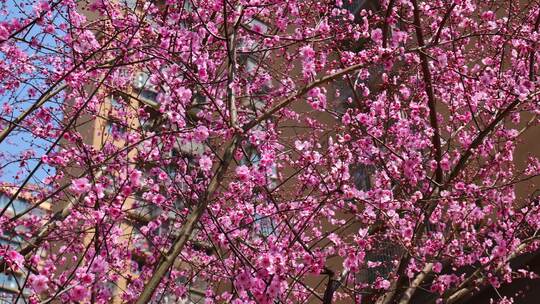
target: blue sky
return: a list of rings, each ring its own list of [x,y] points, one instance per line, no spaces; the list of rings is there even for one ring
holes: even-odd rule
[[[38,164],[39,159],[51,145],[47,141],[34,137],[28,132],[17,130],[18,131],[10,135],[4,142],[0,143],[1,164],[0,179],[1,182],[12,182],[16,184],[20,184]],[[36,98],[28,98],[28,89],[33,85],[42,88],[47,88],[41,80],[26,76],[32,80],[22,86],[17,92],[9,91],[0,96],[0,107],[7,103],[13,107],[13,117],[15,117],[30,106]],[[35,16],[32,6],[21,7],[21,1],[17,0],[9,0],[2,4],[3,9],[0,16],[0,21],[8,21],[14,18],[26,19],[30,16]],[[54,172],[53,168],[40,166],[29,182],[36,185],[52,172]],[[22,163],[15,160],[28,151],[34,151],[34,158]],[[43,44],[54,45],[54,42],[50,36],[41,34],[38,38]],[[40,28],[34,28],[27,34],[26,39],[36,36]],[[32,50],[25,45],[21,44],[27,54],[31,56],[36,54]],[[53,104],[49,103],[44,105],[45,107],[56,108]],[[35,3],[35,1],[29,1],[26,3]],[[10,164],[9,160],[16,161]]]

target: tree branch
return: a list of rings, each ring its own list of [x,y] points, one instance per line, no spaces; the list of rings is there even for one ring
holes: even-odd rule
[[[329,278],[326,289],[325,290],[323,298],[323,304],[331,304],[333,300],[333,297],[335,292],[342,284],[344,280],[345,280],[349,273],[348,271],[343,271],[342,275],[337,279],[334,277],[336,276],[335,272],[334,272],[329,269],[327,269],[329,272]]]
[[[439,183],[443,183],[443,172],[440,164],[442,156],[441,142],[437,117],[436,102],[433,88],[432,79],[427,56],[424,52],[418,52],[421,60],[421,65],[425,83],[425,88],[428,99],[429,115],[430,123],[434,133],[432,137],[432,144],[435,151],[435,159],[437,163],[437,166],[435,174],[435,181]],[[425,45],[423,33],[421,25],[420,13],[417,1],[413,0],[412,3],[413,4],[414,24],[416,32],[416,37],[418,41],[419,48],[423,48]]]
[[[155,290],[158,286],[162,279],[174,262],[176,258],[181,252],[189,239],[196,225],[202,216],[208,205],[210,200],[224,176],[233,158],[234,151],[240,142],[240,135],[237,133],[229,144],[225,152],[222,162],[210,182],[206,194],[195,210],[190,213],[180,231],[178,237],[174,240],[173,245],[164,258],[161,259],[157,267],[149,281],[148,281],[136,302],[138,304],[144,304],[149,303]]]
[[[22,113],[12,121],[9,122],[7,127],[0,133],[0,142],[3,142],[8,135],[30,114],[34,111],[42,106],[46,102],[55,96],[66,88],[68,85],[64,84],[55,89],[54,90],[54,85],[38,99],[32,106]]]
[[[479,273],[481,271],[477,270],[470,276],[465,280],[460,285],[453,293],[446,295],[446,304],[452,304],[456,303],[464,297],[471,294],[475,286],[485,283],[486,277],[482,277],[475,280],[474,279]],[[509,257],[497,267],[496,272],[498,272],[508,263],[513,259],[517,257],[530,243],[539,239],[539,236],[534,236],[525,240],[524,240]]]
[[[427,263],[424,267],[422,271],[417,275],[409,287],[407,288],[398,304],[408,304],[412,298],[415,292],[419,285],[423,282],[426,277],[431,271],[433,267],[433,263]]]
[[[384,22],[382,32],[383,36],[382,40],[382,44],[383,48],[386,48],[387,46],[388,38],[389,34],[389,30],[390,26],[389,25],[389,20],[388,20],[392,12],[395,1],[396,0],[390,0],[388,4],[387,10],[386,10]]]
[[[255,126],[271,117],[274,114],[280,110],[288,105],[295,100],[308,92],[312,89],[335,79],[346,74],[350,73],[365,67],[365,64],[356,64],[344,69],[340,70],[335,73],[330,75],[324,76],[316,80],[305,86],[296,93],[290,96],[279,102],[274,106],[264,113],[249,123],[243,126],[243,130],[247,131]]]

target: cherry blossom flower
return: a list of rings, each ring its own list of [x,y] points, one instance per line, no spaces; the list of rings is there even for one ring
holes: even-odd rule
[[[18,252],[14,250],[12,250],[8,248],[0,248],[0,257],[7,263],[9,267],[16,271],[22,268],[23,268],[24,262],[25,261],[23,256]]]
[[[250,174],[251,174],[250,170],[247,166],[243,165],[236,167],[236,174],[239,180],[245,182],[249,180],[250,178]]]
[[[90,293],[89,293],[88,289],[82,286],[78,285],[79,286],[75,286],[69,293],[70,297],[72,301],[83,301],[88,297]]]
[[[194,132],[195,139],[199,142],[203,142],[204,141],[208,138],[209,134],[208,129],[204,126],[199,126]]]
[[[45,275],[38,274],[40,275],[31,275],[30,278],[30,283],[32,288],[36,293],[40,293],[44,291],[48,288],[48,284],[49,280]]]
[[[81,194],[90,190],[91,189],[91,185],[88,179],[83,177],[84,178],[75,179],[72,181],[72,185],[71,187],[76,193]]]
[[[516,255],[536,253],[540,245],[533,231],[540,229],[540,206],[530,182],[540,173],[540,161],[532,156],[530,132],[540,125],[539,56],[538,6],[497,1],[279,1],[263,0],[223,1],[140,1],[132,8],[127,1],[92,1],[84,10],[74,1],[8,1],[0,27],[0,93],[2,97],[0,129],[1,190],[4,207],[0,218],[0,231],[23,248],[0,246],[1,260],[7,269],[36,271],[29,277],[30,303],[40,303],[57,294],[56,301],[110,303],[114,298],[108,286],[115,285],[114,301],[147,303],[167,298],[186,299],[191,288],[201,289],[206,303],[292,303],[310,301],[314,291],[343,302],[382,301],[414,304],[421,290],[437,302],[467,294],[458,288],[474,281],[473,295],[486,286],[498,287],[534,277],[530,271],[516,268],[512,260]],[[501,302],[511,302],[514,295],[501,295]],[[10,10],[9,2],[17,2],[17,12]],[[334,286],[332,278],[346,280]],[[481,265],[481,277],[473,272]]]
[[[211,170],[212,166],[212,162],[211,158],[205,155],[203,155],[199,160],[199,166],[200,166],[202,170],[207,172]]]

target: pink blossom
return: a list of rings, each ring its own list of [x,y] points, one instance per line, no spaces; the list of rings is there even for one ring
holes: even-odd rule
[[[375,284],[375,288],[379,289],[383,289],[385,290],[389,289],[391,284],[390,281],[389,281],[385,279],[381,279],[383,280],[378,280]]]
[[[240,181],[246,182],[247,181],[250,179],[250,170],[247,166],[243,165],[236,167],[236,174]]]
[[[45,275],[38,274],[40,275],[31,275],[30,278],[31,286],[33,290],[37,293],[40,293],[44,291],[48,288],[48,284],[49,280]]]
[[[202,79],[206,80],[208,77],[207,69],[204,67],[200,67],[202,68],[199,68],[198,72],[198,76]]]
[[[515,254],[535,254],[540,246],[534,237],[540,226],[540,205],[533,187],[527,186],[540,171],[540,161],[532,156],[540,114],[538,5],[510,5],[503,1],[379,1],[377,9],[366,1],[193,1],[187,8],[176,0],[139,1],[135,10],[125,1],[92,1],[84,11],[69,1],[17,1],[17,11],[5,10],[0,25],[0,48],[1,142],[0,194],[4,205],[17,195],[14,206],[6,206],[0,221],[2,237],[36,247],[29,253],[11,245],[0,246],[1,261],[11,270],[33,269],[28,284],[30,303],[37,303],[58,292],[58,302],[108,303],[113,299],[107,285],[125,281],[113,296],[122,303],[151,302],[144,294],[174,294],[178,301],[187,300],[190,288],[202,289],[206,303],[296,303],[312,301],[311,291],[323,292],[333,271],[336,278],[348,274],[331,302],[361,303],[359,295],[368,293],[369,301],[377,302],[397,289],[391,301],[399,301],[412,282],[426,276],[411,296],[451,297],[472,274],[471,297],[490,285],[504,293],[503,284],[513,284],[513,279],[530,280],[532,272],[518,269],[507,260]],[[147,85],[132,82],[134,73],[147,72]],[[106,120],[125,127],[125,132],[104,130]],[[366,272],[379,276],[374,280],[354,279]],[[126,98],[111,109],[111,95]],[[158,280],[157,290],[148,290],[147,281]],[[239,128],[230,128],[233,109]],[[164,276],[154,270],[162,266],[169,270]],[[314,276],[325,278],[321,286],[313,282]],[[246,156],[257,162],[248,166]],[[479,266],[482,276],[472,275]]]
[[[382,30],[379,28],[377,28],[371,31],[371,39],[377,43],[377,44],[381,44],[382,42],[383,35],[382,34]]]
[[[94,282],[94,275],[89,273],[86,273],[80,276],[81,283],[82,282],[84,284],[90,284]]]
[[[138,188],[136,187],[140,187],[141,183],[142,172],[138,170],[132,170],[129,176],[129,180],[132,186]]]
[[[433,271],[436,273],[440,273],[442,270],[442,264],[439,262],[435,262],[437,263],[434,263],[433,267]]]
[[[312,47],[310,46],[305,46],[301,48],[300,49],[300,54],[304,60],[311,60],[315,57],[315,53]]]
[[[308,102],[312,107],[313,109],[321,111],[325,109],[327,105],[326,100],[326,94],[325,90],[318,87],[315,88],[309,91],[308,96]]]
[[[211,170],[212,166],[212,162],[211,158],[205,155],[203,155],[199,160],[199,165],[203,171],[207,172]]]
[[[383,262],[378,262],[368,261],[367,264],[368,268],[372,268],[380,266],[382,263]]]
[[[10,35],[10,33],[6,27],[2,24],[0,24],[0,40],[2,40],[3,41],[8,39]]]
[[[48,1],[42,1],[44,0],[40,1],[39,1],[36,7],[36,11],[38,14],[43,12],[46,11],[50,10],[51,8]]]
[[[102,183],[97,183],[94,185],[94,189],[96,193],[97,197],[101,199],[105,197],[105,193],[104,192],[105,188]]]
[[[153,203],[157,205],[159,205],[163,204],[166,200],[166,199],[163,195],[159,194],[155,194],[157,195],[154,195],[153,199]]]
[[[71,190],[72,188],[76,193],[81,194],[85,192],[88,192],[91,188],[91,184],[88,179],[83,177],[84,178],[74,179],[72,182]]]
[[[446,55],[446,54],[442,53],[444,54],[440,54],[437,58],[439,65],[443,66],[444,67],[448,65],[448,59]]]
[[[18,270],[22,268],[23,268],[24,262],[25,260],[23,256],[18,252],[14,250],[12,250],[8,248],[0,248],[0,257],[14,270]]]
[[[90,271],[91,271],[96,274],[103,274],[108,268],[108,264],[104,258],[100,256],[99,256],[97,257],[96,257],[90,267]]]
[[[409,99],[410,95],[410,89],[404,86],[402,87],[401,87],[399,91],[400,91],[400,93],[403,97],[405,99]]]
[[[70,297],[72,301],[84,301],[89,295],[89,290],[86,288],[82,286],[78,285],[79,286],[75,286],[69,293]]]
[[[158,176],[159,180],[163,180],[162,181],[167,179],[168,178],[168,174],[166,172],[162,171],[160,172],[159,172]]]
[[[236,280],[238,287],[240,287],[242,289],[250,289],[251,287],[251,283],[252,279],[250,274],[249,273],[244,271],[238,275]]]
[[[299,140],[296,140],[294,144],[295,144],[295,148],[299,151],[301,151],[305,149],[310,147],[311,146],[309,142],[305,141],[303,142]]]
[[[315,53],[311,46],[305,46],[300,49],[300,53],[303,66],[303,74],[306,79],[314,76],[316,72],[315,71]]]
[[[413,234],[413,232],[414,232],[412,228],[408,227],[407,227],[403,229],[403,235],[406,239],[410,240],[412,238]]]
[[[204,126],[200,126],[195,129],[194,134],[195,139],[199,142],[203,142],[204,141],[208,138],[209,134],[208,128]]]
[[[349,254],[345,259],[344,263],[343,264],[344,268],[349,270],[353,272],[357,271],[359,264],[358,265],[358,260],[354,254]]]

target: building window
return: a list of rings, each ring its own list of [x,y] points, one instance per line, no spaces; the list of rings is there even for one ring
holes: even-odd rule
[[[16,249],[17,250],[22,248],[22,244],[23,240],[20,236],[11,235],[5,232],[4,233],[4,234],[0,236],[0,246],[7,246],[12,249]]]
[[[194,126],[199,119],[198,114],[202,111],[204,106],[206,103],[206,97],[202,94],[196,91],[192,94],[192,99],[191,103],[186,110],[186,119],[188,124]]]
[[[357,18],[358,18],[360,14],[363,9],[370,10],[375,11],[373,12],[380,10],[380,8],[379,1],[375,0],[343,0],[343,4],[342,8],[346,9]]]
[[[361,14],[362,10],[365,10],[375,12],[379,12],[380,8],[379,1],[375,0],[343,0],[343,4],[342,8],[348,10],[354,17],[355,22],[359,24],[363,23]],[[356,40],[350,39],[352,40],[347,41],[342,45],[343,49],[351,51],[358,51],[362,49],[365,44],[369,39],[360,38],[362,39]]]
[[[124,125],[118,122],[108,120],[110,121],[107,121],[106,129],[106,133],[115,135],[116,134],[122,135],[122,134],[126,133],[127,129]]]
[[[368,166],[362,164],[358,164],[353,166],[352,167],[350,171],[350,172],[354,185],[357,190],[367,191],[371,188],[371,184],[370,171]]]
[[[136,255],[137,256],[133,256],[131,260],[131,265],[130,270],[133,275],[138,276],[142,273],[144,264],[145,264],[145,259],[141,257]]]
[[[148,100],[153,102],[157,102],[157,98],[158,94],[157,90],[154,85],[151,84],[150,79],[150,75],[145,72],[139,72],[135,74],[133,82],[133,86],[138,92],[137,97],[143,99]]]
[[[199,304],[205,303],[205,295],[204,293],[207,287],[207,282],[196,277],[189,279],[185,276],[181,276],[176,279],[175,285],[182,285],[186,286],[187,290],[186,294],[182,297],[177,297],[174,293],[167,289],[165,290],[163,294],[158,296],[156,300],[151,302],[152,304],[156,303],[173,304]]]
[[[151,131],[156,123],[156,119],[152,117],[139,117],[139,123],[143,131]]]
[[[265,23],[255,18],[252,18],[247,24],[251,30],[261,34],[264,34],[268,32],[269,26]]]
[[[142,89],[139,93],[138,97],[141,98],[152,101],[156,102],[157,100],[158,93],[152,90],[146,89]]]
[[[275,228],[271,218],[268,216],[264,216],[256,213],[254,217],[255,229],[257,233],[266,238],[267,237],[274,233]]]
[[[126,7],[132,10],[135,10],[137,6],[137,5],[140,0],[122,0],[122,1]]]
[[[403,252],[402,248],[394,243],[383,241],[375,248],[370,251],[366,252],[366,257],[365,259],[369,266],[361,269],[357,276],[357,280],[360,282],[371,284],[375,282],[378,277],[388,278],[393,271],[395,270],[396,264]]]
[[[144,219],[145,221],[149,221],[154,219],[158,217],[162,212],[162,210],[158,207],[157,206],[147,202],[139,196],[138,196],[135,201],[133,205],[133,209],[129,211],[132,214],[137,218]]]
[[[261,156],[256,147],[252,146],[253,145],[248,145],[243,149],[244,151],[244,155],[240,162],[241,165],[257,165],[261,159]]]
[[[123,108],[124,101],[122,97],[113,94],[109,97],[109,101],[112,109],[117,110],[119,110]]]

